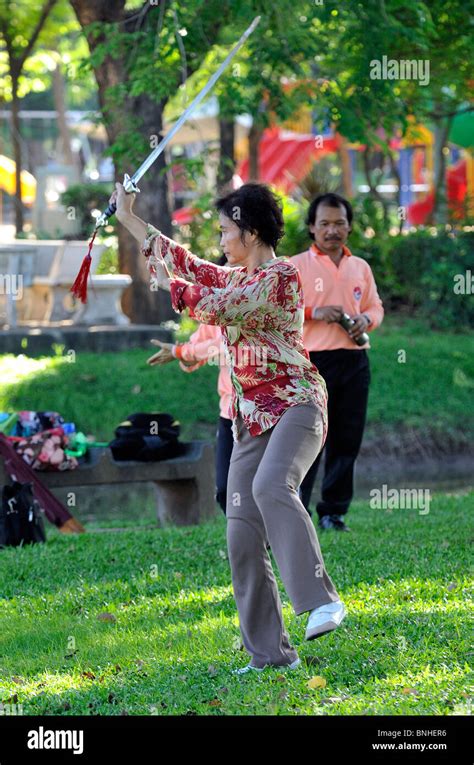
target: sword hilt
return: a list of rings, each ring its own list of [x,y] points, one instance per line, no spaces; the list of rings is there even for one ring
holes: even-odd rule
[[[100,227],[106,226],[110,217],[115,214],[117,207],[115,203],[111,203],[107,208],[96,220],[96,229]],[[133,180],[128,174],[125,174],[123,184],[126,194],[135,193],[139,193],[139,189],[136,184]]]
[[[102,227],[106,226],[110,217],[115,214],[117,208],[114,202],[107,207],[107,208],[96,220],[96,228]]]

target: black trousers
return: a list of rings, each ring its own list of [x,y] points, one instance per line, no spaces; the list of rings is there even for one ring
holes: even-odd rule
[[[302,503],[309,509],[311,494],[321,458],[325,453],[325,466],[322,484],[322,499],[315,505],[319,517],[326,515],[343,515],[347,513],[353,494],[354,465],[361,445],[366,419],[368,396],[371,375],[368,356],[365,349],[360,350],[337,349],[332,351],[310,352],[310,358],[324,378],[328,389],[328,433],[324,449],[318,456],[303,480],[300,489]]]
[[[226,515],[227,488],[228,477],[230,461],[233,447],[232,420],[220,416],[216,439],[216,500]]]

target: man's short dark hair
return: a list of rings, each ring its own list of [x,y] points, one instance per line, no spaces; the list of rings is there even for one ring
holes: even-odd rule
[[[349,201],[337,193],[325,193],[319,195],[312,201],[308,210],[306,221],[306,225],[314,224],[316,218],[317,208],[321,204],[336,208],[342,206],[345,208],[349,225],[352,225],[353,215],[353,208]],[[310,230],[309,234],[312,239],[315,239],[314,235]]]

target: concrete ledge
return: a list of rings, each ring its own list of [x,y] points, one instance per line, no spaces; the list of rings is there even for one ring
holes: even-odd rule
[[[118,326],[106,325],[80,326],[62,325],[54,325],[30,327],[26,326],[14,328],[0,332],[0,353],[25,354],[29,356],[52,355],[52,344],[65,345],[65,353],[69,349],[80,351],[101,352],[126,350],[132,348],[146,348],[151,351],[150,339],[155,338],[167,342],[174,342],[174,336],[172,331],[159,325],[136,325]],[[23,348],[22,343],[25,338],[28,344]]]

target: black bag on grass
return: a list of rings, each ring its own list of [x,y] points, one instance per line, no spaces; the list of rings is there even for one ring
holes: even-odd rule
[[[136,413],[129,416],[126,421],[122,422],[115,431],[116,438],[109,443],[114,459],[120,461],[156,461],[170,459],[182,455],[186,447],[178,441],[180,430],[179,422],[171,415],[166,413]]]
[[[34,496],[32,483],[21,483],[14,481],[12,485],[7,485],[3,488],[0,512],[0,547],[17,546],[33,543],[46,543],[46,537],[42,511],[38,502]]]

